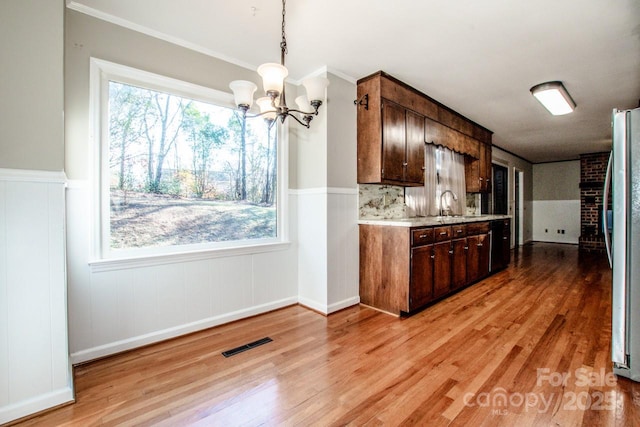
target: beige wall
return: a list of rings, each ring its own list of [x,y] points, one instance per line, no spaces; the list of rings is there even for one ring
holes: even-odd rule
[[[573,161],[546,163],[537,164],[533,165],[533,177],[534,181],[533,196],[533,200],[573,200],[580,199],[580,191],[579,187],[580,177],[580,160]]]
[[[301,189],[322,188],[327,187],[327,177],[326,173],[327,155],[327,104],[325,103],[320,108],[320,112],[318,116],[314,116],[309,129],[301,126],[292,120],[288,120],[289,124],[290,146],[290,157],[295,152],[297,160],[296,172],[292,175],[296,175],[296,181],[290,180],[291,188]],[[304,87],[300,86],[296,95],[301,95],[306,93]],[[321,77],[327,77],[326,73],[322,73]]]
[[[353,102],[356,97],[356,84],[328,72],[329,84],[327,102],[327,139],[328,143],[327,160],[327,187],[344,188],[357,188],[357,142],[356,135],[357,109]]]
[[[291,121],[290,126],[290,156],[297,158],[297,167],[291,169],[289,181],[292,188],[300,189],[323,188],[356,188],[356,111],[353,101],[356,95],[356,84],[329,72],[320,74],[329,79],[326,102],[320,107],[320,114],[313,118],[310,129],[306,129]],[[298,89],[298,94],[304,94],[304,89],[301,85]]]
[[[63,44],[64,0],[1,0],[0,5],[0,50],[1,54],[0,95],[0,168],[26,169],[52,171],[62,171],[64,167],[63,102]]]

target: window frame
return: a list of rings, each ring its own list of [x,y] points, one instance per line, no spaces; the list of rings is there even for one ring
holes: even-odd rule
[[[288,123],[276,123],[277,144],[276,237],[270,238],[201,243],[171,246],[123,249],[115,251],[110,248],[110,209],[109,164],[101,159],[108,159],[109,151],[109,117],[108,113],[109,91],[109,82],[112,81],[172,94],[199,101],[235,109],[233,94],[131,67],[91,57],[90,62],[90,112],[89,139],[91,162],[92,216],[91,249],[90,264],[94,269],[109,270],[132,266],[142,266],[226,256],[259,253],[287,249],[290,245],[288,231],[288,202],[287,198],[288,186]]]

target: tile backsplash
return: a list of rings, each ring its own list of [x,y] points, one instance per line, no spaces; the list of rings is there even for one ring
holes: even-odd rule
[[[378,184],[359,184],[359,219],[388,219],[409,217],[414,216],[411,210],[406,207],[404,196],[404,188],[399,186],[384,185]],[[479,215],[481,211],[481,201],[480,194],[472,193],[466,193],[466,215]]]
[[[404,188],[399,186],[395,186],[375,184],[361,184],[359,187],[359,219],[381,219],[402,218],[407,216],[407,208],[404,201]]]

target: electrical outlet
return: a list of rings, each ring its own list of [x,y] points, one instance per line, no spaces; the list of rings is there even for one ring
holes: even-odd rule
[[[545,233],[548,233],[548,229],[545,229]]]
[[[561,231],[561,234],[565,234],[565,230],[563,228]]]

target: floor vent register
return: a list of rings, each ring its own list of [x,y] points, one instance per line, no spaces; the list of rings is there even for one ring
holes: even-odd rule
[[[223,357],[230,357],[243,352],[262,345],[274,341],[270,338],[266,337],[255,341],[232,349],[222,352]]]

